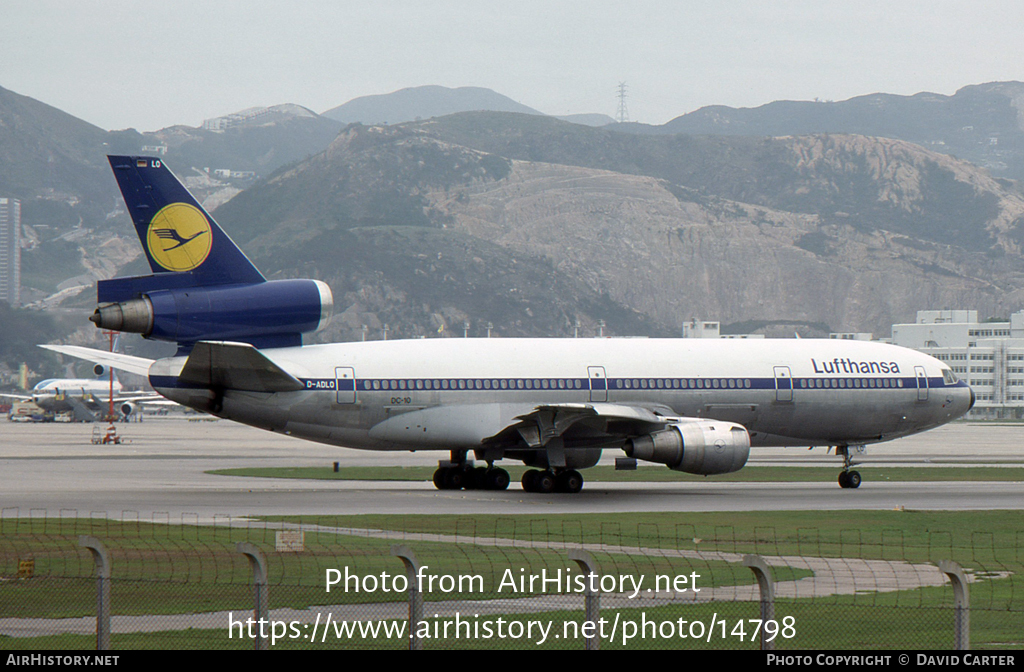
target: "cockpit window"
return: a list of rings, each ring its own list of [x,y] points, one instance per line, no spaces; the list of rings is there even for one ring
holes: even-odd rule
[[[943,379],[945,385],[954,385],[958,382],[958,378],[953,372],[953,371],[947,368],[942,370]]]

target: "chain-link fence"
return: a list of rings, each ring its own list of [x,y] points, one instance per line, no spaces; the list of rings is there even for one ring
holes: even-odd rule
[[[811,528],[700,529],[690,525],[605,523],[584,519],[523,518],[383,517],[256,520],[159,517],[143,521],[133,514],[44,517],[6,509],[0,519],[0,647],[22,649],[109,648],[202,649],[301,648],[689,648],[862,649],[1020,646],[1024,637],[1024,595],[1020,589],[1024,558],[1024,536],[1018,532],[906,535],[898,530],[834,532]]]

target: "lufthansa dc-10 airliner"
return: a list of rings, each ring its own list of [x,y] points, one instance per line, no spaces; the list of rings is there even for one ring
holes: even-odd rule
[[[506,458],[530,465],[521,482],[526,492],[579,492],[584,483],[580,470],[596,465],[604,450],[624,451],[623,466],[640,459],[690,473],[709,475],[738,471],[746,463],[752,446],[830,446],[845,460],[838,484],[858,488],[862,477],[850,467],[855,448],[924,431],[963,416],[974,404],[973,391],[943,362],[913,350],[880,343],[829,339],[667,339],[445,338],[302,345],[302,335],[325,327],[334,304],[329,286],[317,280],[267,280],[158,157],[110,156],[109,161],[153,273],[98,282],[98,307],[90,319],[99,327],[177,343],[176,356],[155,360],[73,346],[43,347],[145,376],[160,394],[178,403],[229,420],[322,443],[367,450],[448,452],[433,476],[438,489],[506,489],[509,473],[494,464]]]

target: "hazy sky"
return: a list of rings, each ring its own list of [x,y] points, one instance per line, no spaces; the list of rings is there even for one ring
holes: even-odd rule
[[[228,1],[0,0],[0,85],[59,108],[103,128],[153,130],[174,124],[200,125],[201,120],[253,106],[295,102],[320,113],[356,97],[427,84],[488,87],[548,114],[615,113],[617,83],[627,81],[631,119],[656,124],[709,104],[752,107],[777,99],[842,99],[878,91],[908,95],[925,90],[949,95],[964,85],[1000,80],[1024,80],[1024,1],[815,0],[806,2],[653,0],[561,2],[554,0],[383,1],[263,0]]]

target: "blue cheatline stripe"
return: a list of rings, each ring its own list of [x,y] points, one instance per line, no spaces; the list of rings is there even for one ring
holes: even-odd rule
[[[747,389],[754,390],[776,390],[776,378],[624,378],[601,379],[579,378],[440,378],[367,379],[299,378],[306,390],[339,391],[382,391],[393,392],[426,391],[461,391],[465,392],[488,391],[569,391],[610,390],[618,392],[669,391],[706,391]],[[840,389],[857,390],[917,389],[917,379],[913,377],[832,377],[826,378],[792,378],[778,379],[781,389],[793,389],[797,394]],[[155,387],[172,388],[189,386],[179,385],[177,378],[172,376],[150,376],[150,382]],[[928,388],[965,387],[966,383],[960,381],[953,385],[945,385],[944,380],[940,377],[928,379]]]
[[[754,390],[776,390],[776,378],[717,378],[614,378],[604,379],[566,378],[491,378],[421,379],[417,378],[389,379],[360,379],[355,382],[355,390],[396,392],[421,391],[570,391],[609,390],[627,392],[652,390],[656,391],[723,390],[749,389]],[[782,388],[804,392],[839,389],[899,389],[916,388],[916,378],[831,378],[825,379],[787,378],[778,380]],[[333,389],[334,379],[300,379],[308,389]],[[339,390],[351,390],[353,381],[338,380]],[[929,387],[943,387],[942,378],[932,378]],[[821,381],[820,388],[815,381]]]

